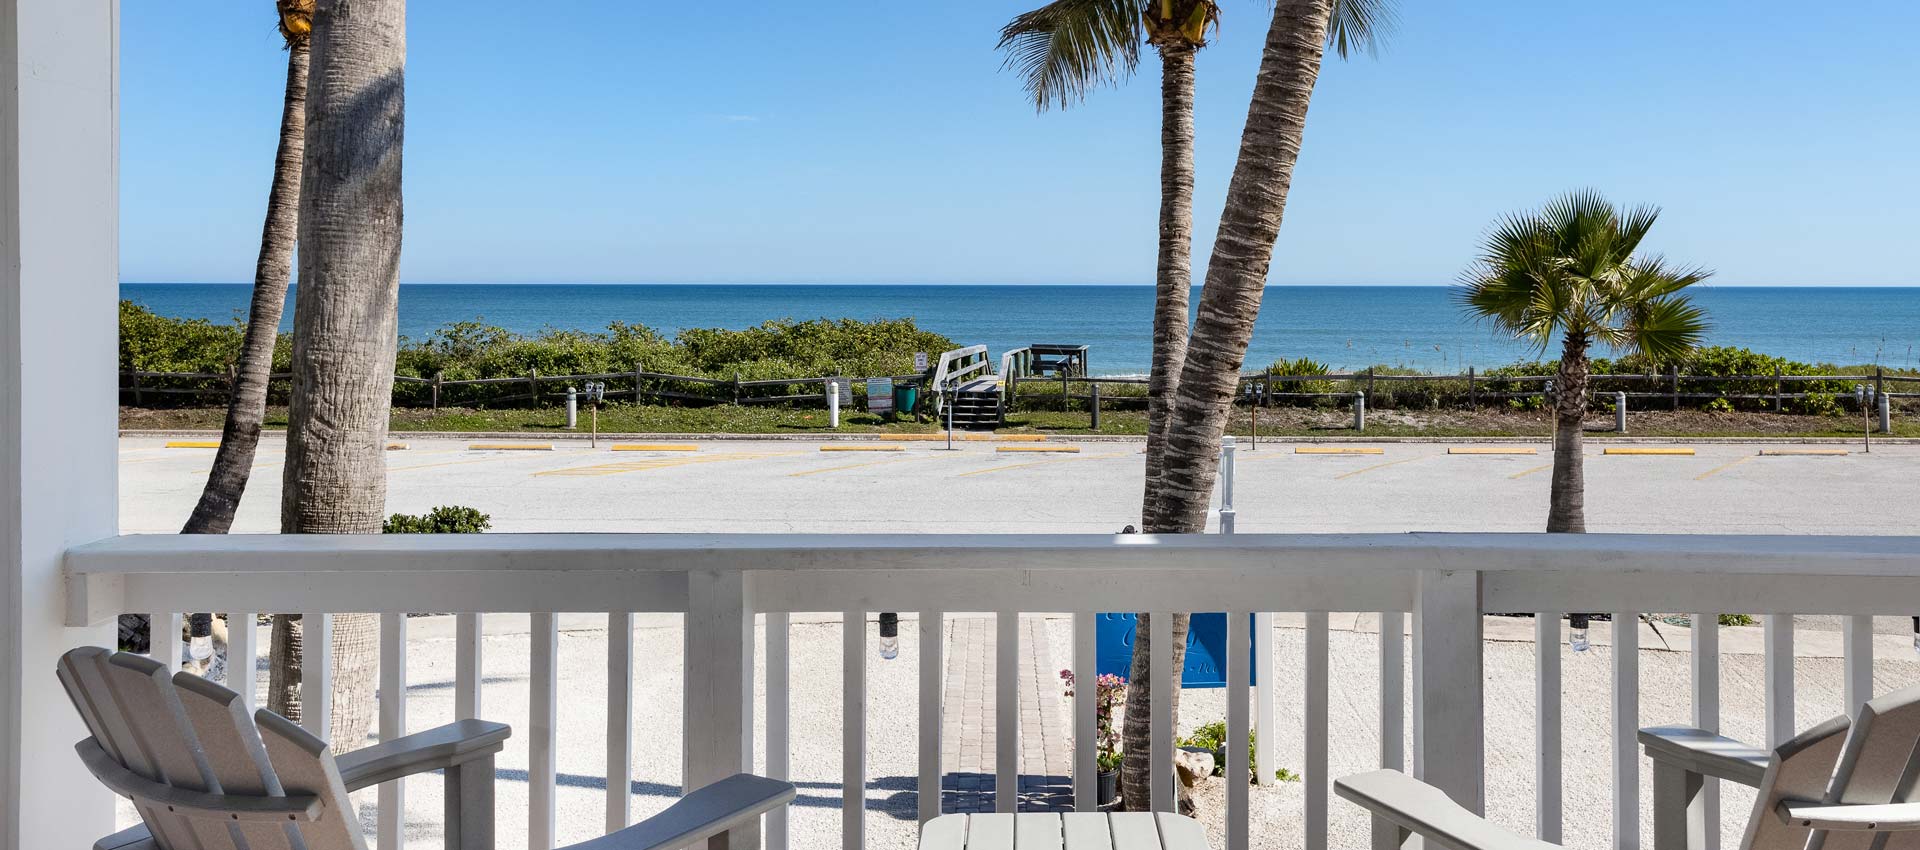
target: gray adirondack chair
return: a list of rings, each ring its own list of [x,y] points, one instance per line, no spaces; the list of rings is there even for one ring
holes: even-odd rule
[[[1916,850],[1920,844],[1920,689],[1916,686],[1870,700],[1855,717],[1833,717],[1768,752],[1691,726],[1642,728],[1638,737],[1654,768],[1655,850],[1706,850],[1706,813],[1701,792],[1707,777],[1728,780],[1759,789],[1740,847],[1746,850]],[[1335,793],[1371,811],[1376,819],[1376,846],[1401,843],[1411,832],[1450,850],[1555,850],[1556,845],[1515,834],[1462,808],[1440,791],[1394,770],[1381,770],[1338,779]]]
[[[335,757],[324,742],[278,714],[260,709],[250,719],[238,694],[187,672],[169,676],[164,666],[144,656],[89,647],[69,651],[58,664],[57,674],[92,735],[75,746],[86,767],[109,789],[131,799],[143,823],[95,842],[94,850],[367,850],[348,792],[397,778],[435,770],[445,771],[445,846],[451,850],[492,850],[494,837],[494,757],[511,733],[505,724],[468,719]],[[787,804],[796,795],[792,784],[741,773],[691,793],[651,819],[566,850],[667,850],[705,842],[710,850],[726,850],[733,831],[758,829],[758,815]]]

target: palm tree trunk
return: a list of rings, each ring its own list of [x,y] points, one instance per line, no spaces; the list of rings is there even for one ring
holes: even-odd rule
[[[296,242],[305,130],[305,109],[310,47],[304,41],[288,45],[288,68],[276,162],[258,257],[249,316],[220,443],[202,495],[181,533],[225,533],[230,529],[248,481],[265,415],[269,382]]]
[[[307,101],[307,146],[299,220],[300,285],[297,290],[288,445],[281,505],[283,533],[380,534],[386,495],[385,450],[397,338],[397,297],[402,217],[401,167],[404,120],[405,0],[326,0],[316,8],[312,46],[314,71]],[[330,738],[341,750],[360,744],[372,723],[370,694],[378,667],[373,615],[344,613],[334,620],[335,707]]]
[[[1129,811],[1151,811],[1152,760],[1151,710],[1153,695],[1151,684],[1151,642],[1150,615],[1140,612],[1137,616],[1123,718],[1123,760],[1121,772],[1121,791],[1124,808]],[[1173,688],[1168,697],[1172,702],[1172,716],[1178,718],[1181,674],[1183,670],[1191,615],[1177,614],[1172,617],[1172,650]]]
[[[1563,342],[1563,351],[1558,370],[1554,403],[1555,431],[1548,532],[1581,533],[1585,531],[1584,512],[1583,428],[1590,375],[1589,344],[1584,335],[1568,333]]]
[[[1146,448],[1142,522],[1149,521],[1162,463],[1166,423],[1186,351],[1189,326],[1189,295],[1191,284],[1192,200],[1194,177],[1194,131],[1195,47],[1181,39],[1157,45],[1162,61],[1162,129],[1161,200],[1151,366],[1149,380],[1149,418]]]
[[[1192,331],[1165,428],[1162,467],[1143,525],[1148,533],[1195,533],[1202,532],[1218,468],[1219,447],[1258,310],[1303,134],[1308,105],[1321,63],[1332,0],[1278,0],[1268,34],[1239,153],[1209,265],[1197,320]],[[1141,653],[1136,651],[1127,700],[1126,759],[1122,779],[1128,809],[1143,809],[1152,737],[1147,731],[1151,694]],[[1185,648],[1185,617],[1176,618],[1173,679],[1176,699]]]
[[[1332,0],[1281,0],[1276,4],[1233,174],[1167,428],[1165,453],[1155,509],[1145,521],[1147,532],[1191,533],[1202,532],[1218,469],[1218,452],[1260,303],[1302,139],[1309,102],[1321,63]]]

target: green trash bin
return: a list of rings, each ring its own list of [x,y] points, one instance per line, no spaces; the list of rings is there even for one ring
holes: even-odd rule
[[[911,384],[900,383],[895,385],[893,389],[894,416],[917,416],[916,408],[919,394],[919,387]]]

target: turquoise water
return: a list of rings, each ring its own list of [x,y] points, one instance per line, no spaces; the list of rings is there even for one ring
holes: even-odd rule
[[[448,322],[476,319],[524,333],[548,327],[598,330],[615,320],[648,325],[669,333],[691,327],[742,328],[775,318],[912,318],[964,345],[985,343],[993,353],[1032,343],[1088,344],[1094,373],[1141,373],[1149,365],[1152,288],[1142,286],[1040,285],[730,285],[414,284],[401,286],[400,333],[419,340]],[[1445,287],[1274,286],[1268,290],[1246,362],[1260,366],[1279,358],[1312,357],[1340,370],[1382,364],[1449,372],[1499,365],[1532,356],[1531,350],[1462,315]],[[1812,362],[1920,367],[1920,287],[1701,287],[1694,292],[1715,324],[1708,340]],[[228,321],[245,313],[251,287],[235,284],[153,284],[123,283],[122,295],[164,315]]]

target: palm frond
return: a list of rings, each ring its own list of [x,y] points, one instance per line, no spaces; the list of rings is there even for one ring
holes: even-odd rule
[[[1017,16],[1004,27],[996,49],[1006,53],[1002,68],[1018,72],[1037,109],[1063,108],[1084,98],[1090,89],[1129,77],[1137,67],[1143,28],[1140,0],[1059,0]]]
[[[1347,59],[1354,48],[1362,49],[1373,57],[1399,24],[1395,0],[1333,0],[1332,9],[1327,32],[1327,42],[1342,59]]]
[[[1704,311],[1684,296],[1674,295],[1643,302],[1631,310],[1624,328],[1627,333],[1627,344],[1623,347],[1646,354],[1657,362],[1675,362],[1700,343],[1709,327]]]

